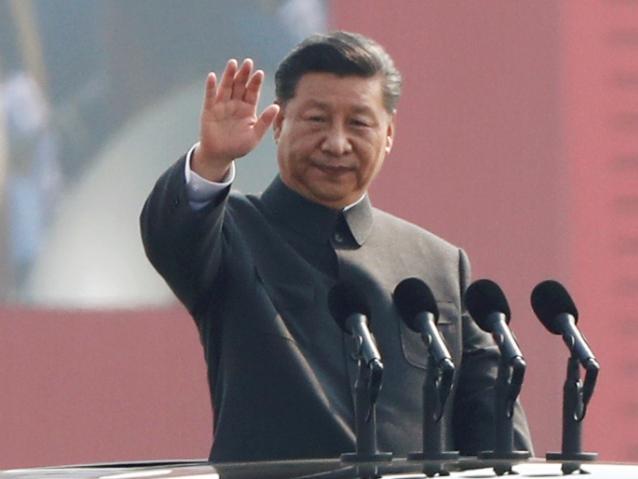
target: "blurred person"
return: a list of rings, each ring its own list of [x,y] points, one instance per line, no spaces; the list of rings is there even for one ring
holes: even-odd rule
[[[62,184],[57,144],[51,123],[51,108],[45,92],[43,76],[35,73],[46,66],[40,63],[39,46],[36,17],[32,15],[31,9],[15,2],[0,3],[0,103],[1,129],[5,144],[4,185],[0,190],[0,220],[2,227],[0,238],[0,299],[22,302],[29,302],[29,277],[46,241],[52,213],[55,208]]]
[[[5,184],[3,190],[4,220],[6,225],[5,238],[5,261],[8,265],[9,280],[5,293],[10,300],[28,301],[28,280],[29,274],[40,253],[62,182],[54,136],[49,125],[48,106],[41,89],[33,77],[23,70],[13,70],[0,84],[0,109],[4,118],[8,149]]]
[[[5,206],[6,177],[7,173],[8,157],[8,142],[6,130],[4,110],[0,107],[0,231],[6,231]],[[6,250],[6,234],[0,234],[0,300],[6,296],[6,291],[9,280],[9,268]],[[0,55],[0,79],[2,79],[2,69],[1,71],[2,59]]]
[[[141,213],[141,230],[147,256],[194,318],[204,349],[214,413],[214,440],[210,459],[216,462],[334,457],[355,449],[353,389],[357,366],[351,355],[351,341],[329,315],[327,293],[340,280],[352,281],[369,294],[371,329],[376,336],[385,366],[384,381],[377,405],[379,447],[400,457],[419,447],[422,427],[422,389],[428,352],[419,335],[406,328],[392,302],[391,292],[403,278],[415,276],[427,281],[439,301],[441,329],[457,367],[451,418],[446,430],[448,445],[469,456],[494,447],[494,388],[500,354],[491,337],[479,329],[465,312],[461,296],[470,280],[470,264],[464,251],[427,231],[373,207],[367,191],[392,148],[395,135],[395,118],[401,78],[387,52],[372,40],[358,34],[337,32],[308,37],[286,56],[275,74],[276,102],[256,114],[264,72],[254,69],[252,60],[230,60],[219,81],[213,72],[207,78],[198,143],[159,179]],[[234,161],[252,152],[272,124],[280,173],[259,197],[229,191],[235,175]],[[521,407],[515,406],[515,447],[531,450],[530,434]]]

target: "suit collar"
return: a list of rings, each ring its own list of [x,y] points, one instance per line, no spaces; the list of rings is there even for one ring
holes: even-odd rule
[[[357,245],[361,247],[367,238],[372,228],[373,223],[372,206],[367,194],[358,203],[344,211],[335,210],[308,200],[284,184],[278,174],[261,196],[264,205],[275,221],[303,235],[309,240],[323,242],[329,239],[341,224],[345,224]],[[345,221],[340,221],[340,216]]]

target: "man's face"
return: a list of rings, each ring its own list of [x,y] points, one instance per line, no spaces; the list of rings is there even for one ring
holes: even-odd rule
[[[357,76],[340,77],[329,73],[307,73],[298,82],[294,97],[286,102],[275,119],[274,128],[280,174],[285,184],[306,198],[331,208],[339,209],[357,201],[366,191],[369,185],[378,172],[392,145],[394,126],[393,115],[387,112],[383,105],[382,81],[380,77],[365,78]]]

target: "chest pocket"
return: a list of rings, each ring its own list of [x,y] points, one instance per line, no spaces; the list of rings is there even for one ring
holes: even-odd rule
[[[455,364],[459,364],[458,350],[460,345],[459,330],[461,322],[461,315],[457,307],[453,302],[443,301],[437,301],[439,312],[438,328],[445,341],[452,356]],[[413,366],[422,369],[426,369],[428,364],[428,350],[420,334],[409,329],[402,320],[400,322],[400,335],[402,352],[406,361]]]

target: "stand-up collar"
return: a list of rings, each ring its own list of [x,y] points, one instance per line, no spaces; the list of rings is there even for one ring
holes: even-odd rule
[[[361,201],[344,211],[335,210],[311,201],[305,198],[284,184],[278,174],[261,196],[264,205],[268,211],[277,222],[306,236],[309,240],[323,242],[329,239],[334,232],[340,216],[342,216],[353,237],[359,246],[363,245],[371,230],[373,223],[372,208],[367,193]]]

